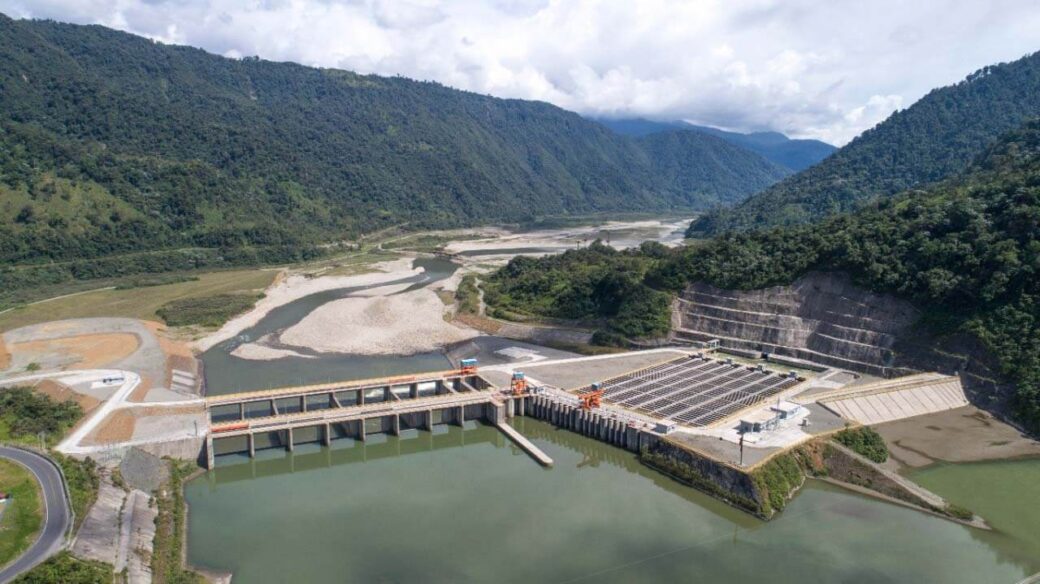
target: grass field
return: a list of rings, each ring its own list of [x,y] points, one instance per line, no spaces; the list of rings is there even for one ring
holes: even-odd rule
[[[0,491],[11,494],[11,499],[3,505],[3,514],[0,518],[0,566],[5,565],[20,555],[33,543],[36,534],[42,526],[43,510],[37,484],[30,472],[19,464],[6,460],[0,460]]]
[[[114,316],[158,320],[156,312],[160,307],[174,300],[262,290],[273,282],[278,271],[253,269],[193,274],[199,279],[162,285],[151,285],[137,288],[94,291],[20,307],[0,315],[0,332],[36,323],[72,318]]]

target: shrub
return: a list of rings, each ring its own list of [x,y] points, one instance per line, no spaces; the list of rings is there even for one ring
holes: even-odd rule
[[[458,303],[458,310],[463,313],[476,314],[479,312],[479,291],[476,282],[476,277],[473,275],[466,275],[460,283],[456,291],[455,298]]]
[[[889,452],[882,436],[870,427],[863,427],[844,430],[835,435],[835,440],[846,447],[876,463],[882,463],[887,460]]]
[[[219,327],[231,318],[252,308],[263,295],[233,294],[222,294],[208,297],[179,299],[168,303],[157,310],[157,314],[168,326],[181,326],[198,325],[210,327]]]
[[[949,503],[944,510],[944,513],[952,517],[966,521],[970,521],[974,518],[974,514],[971,510],[959,505],[953,503]]]
[[[63,551],[13,581],[13,584],[51,584],[55,583],[70,584],[109,584],[114,581],[113,566],[101,562],[76,559],[68,551]]]
[[[100,481],[96,462],[90,458],[79,460],[52,452],[51,455],[61,467],[67,482],[77,526],[81,524],[87,513],[97,498]]]
[[[42,432],[59,437],[83,415],[82,408],[74,401],[55,402],[46,396],[34,392],[30,389],[22,386],[0,391],[0,418],[5,422],[13,438],[31,438]]]

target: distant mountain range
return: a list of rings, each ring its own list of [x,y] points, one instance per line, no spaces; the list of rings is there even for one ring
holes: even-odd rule
[[[672,135],[622,136],[580,116],[545,103],[491,98],[430,83],[250,59],[227,59],[192,48],[166,45],[106,28],[10,19],[0,14],[0,264],[37,263],[161,249],[282,247],[338,240],[393,225],[426,228],[600,212],[697,210],[735,203],[785,177],[790,171],[727,139],[703,132]]]
[[[1013,62],[985,67],[957,84],[934,90],[907,109],[897,112],[871,130],[867,131],[823,161],[771,187],[733,208],[721,209],[699,218],[691,227],[690,235],[705,236],[726,232],[811,222],[831,214],[853,210],[876,198],[890,196],[905,189],[920,187],[960,172],[1001,135],[1040,115],[1040,53],[1035,53]]]
[[[731,143],[757,153],[767,159],[794,172],[800,171],[819,162],[838,149],[822,141],[807,139],[791,139],[783,134],[776,132],[737,133],[710,127],[691,124],[683,121],[660,122],[640,118],[628,119],[611,119],[601,118],[595,120],[622,135],[639,137],[666,132],[673,132],[679,130],[689,130],[719,137]]]

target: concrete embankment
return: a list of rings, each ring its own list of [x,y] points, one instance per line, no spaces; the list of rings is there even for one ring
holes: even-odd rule
[[[801,447],[802,458],[807,464],[806,471],[819,478],[857,492],[941,516],[945,518],[977,528],[989,529],[988,525],[981,517],[973,516],[963,509],[960,515],[951,510],[950,504],[941,496],[835,442],[817,441]]]
[[[767,520],[774,513],[765,502],[762,492],[757,486],[751,474],[666,440],[659,440],[651,447],[646,449],[640,453],[640,461],[682,483],[702,491],[740,509]]]
[[[595,410],[585,410],[574,404],[566,403],[558,398],[545,395],[535,395],[522,400],[521,411],[526,415],[549,422],[559,427],[635,452],[650,446],[658,439],[657,435],[618,417]]]
[[[585,410],[552,393],[523,398],[517,411],[552,424],[639,454],[643,463],[683,483],[698,489],[747,512],[763,518],[771,517],[801,484],[804,477],[799,467],[795,464],[797,480],[767,480],[677,444],[655,432],[646,424],[633,419],[624,419],[605,410]],[[761,475],[772,478],[774,462]],[[770,494],[783,490],[780,496]]]
[[[769,519],[784,508],[802,486],[807,476],[820,477],[849,488],[978,527],[986,527],[982,520],[958,518],[950,512],[948,504],[941,497],[839,445],[823,438],[773,456],[748,468],[739,468],[674,442],[643,425],[627,420],[622,420],[603,410],[585,410],[555,395],[537,395],[515,400],[509,404],[509,411],[547,421],[552,424],[639,454],[641,462],[689,486],[693,487],[760,518]]]

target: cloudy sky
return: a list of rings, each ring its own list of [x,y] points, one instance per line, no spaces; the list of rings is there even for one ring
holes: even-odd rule
[[[931,88],[956,82],[977,68],[1040,50],[1040,2],[1036,0],[481,0],[0,0],[0,11],[12,16],[101,24],[171,43],[192,45],[232,57],[257,55],[263,58],[438,81],[450,86],[498,96],[544,100],[587,115],[685,120],[744,131],[769,129],[841,144],[924,95]]]

